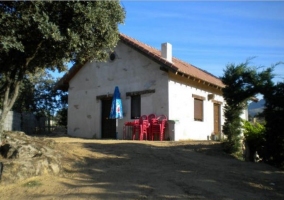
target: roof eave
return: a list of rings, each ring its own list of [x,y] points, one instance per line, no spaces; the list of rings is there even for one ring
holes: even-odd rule
[[[77,73],[87,62],[86,62],[82,64],[74,64],[70,69],[56,84],[54,88],[55,88],[55,90],[69,91],[68,90],[69,86],[69,82]]]
[[[221,89],[225,87],[225,85],[221,84],[217,84],[209,82],[205,80],[195,77],[188,73],[179,71],[179,67],[178,69],[174,64],[159,56],[151,52],[150,52],[146,49],[145,49],[123,35],[121,33],[120,36],[121,41],[129,45],[133,48],[149,58],[153,60],[159,64],[163,65],[163,67],[170,71],[171,71],[174,73],[182,75],[185,75],[194,79],[196,79],[208,84],[218,89],[218,88]]]
[[[216,89],[222,90],[225,86],[224,84],[221,85],[213,83],[207,81],[191,75],[187,73],[183,72],[176,70],[178,71],[173,72],[177,75],[179,75],[186,78],[191,80],[196,81],[199,83],[201,83],[208,86],[212,87]]]

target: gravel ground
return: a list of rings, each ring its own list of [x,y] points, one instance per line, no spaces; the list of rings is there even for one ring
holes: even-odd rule
[[[271,166],[261,163],[253,163],[240,161],[222,152],[220,143],[211,141],[184,141],[178,142],[162,141],[98,140],[93,140],[63,137],[53,138],[56,142],[56,148],[63,153],[62,163],[63,171],[59,176],[46,175],[33,177],[13,184],[0,184],[0,199],[87,199],[192,199],[233,200],[255,199],[259,200],[266,199],[284,199],[284,172]]]

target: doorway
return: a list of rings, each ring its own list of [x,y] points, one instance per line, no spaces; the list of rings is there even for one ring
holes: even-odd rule
[[[102,123],[101,125],[102,129],[102,138],[105,139],[115,139],[116,137],[116,120],[114,119],[109,119],[110,111],[111,110],[112,98],[106,98],[108,99],[103,99],[101,100],[102,104],[102,117],[101,115]]]
[[[221,131],[220,115],[221,111],[220,112],[221,107],[220,104],[214,103],[214,133],[215,135],[220,133]]]

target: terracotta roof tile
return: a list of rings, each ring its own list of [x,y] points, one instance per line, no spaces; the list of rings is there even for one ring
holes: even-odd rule
[[[164,64],[165,65],[174,72],[186,75],[186,76],[190,76],[191,78],[201,80],[199,81],[204,81],[209,84],[223,88],[225,86],[220,79],[206,71],[196,67],[190,64],[180,60],[174,57],[172,59],[172,63],[168,61],[161,56],[161,51],[154,48],[135,39],[130,37],[123,34],[120,34],[120,39],[126,43],[130,44],[151,57],[157,61]]]
[[[173,57],[171,62],[168,61],[161,56],[161,51],[154,48],[135,39],[123,34],[120,34],[120,40],[136,49],[164,66],[169,70],[177,74],[184,75],[194,80],[201,81],[212,86],[222,88],[225,86],[220,79],[206,71],[196,67],[190,64]],[[84,65],[74,65],[57,83],[55,87],[57,89],[68,90],[68,83],[83,66]]]

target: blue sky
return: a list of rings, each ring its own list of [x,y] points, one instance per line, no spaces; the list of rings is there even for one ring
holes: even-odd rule
[[[222,76],[225,68],[227,64],[232,63],[238,64],[245,61],[249,58],[256,57],[250,61],[251,65],[257,67],[261,66],[268,67],[280,61],[284,62],[284,2],[252,1],[235,1],[233,2],[227,1],[129,1],[122,0],[121,2],[126,11],[126,17],[125,24],[119,26],[120,32],[134,38],[155,48],[160,49],[161,43],[168,42],[172,44],[173,48],[173,56],[192,64],[209,72],[217,76]],[[284,65],[278,65],[275,69],[276,78],[275,81],[283,81],[284,77]]]
[[[165,1],[159,0],[155,1],[147,0],[142,1],[132,0],[122,0],[121,3],[126,11],[126,16],[125,23],[119,26],[120,32],[134,38],[155,48],[160,49],[161,43],[168,42],[172,44],[173,48],[173,56],[207,71],[219,77],[223,75],[223,71],[228,63],[238,64],[244,62],[248,59],[254,57],[250,62],[251,66],[261,67],[259,66],[269,67],[273,64],[280,62],[284,62],[284,1],[210,1]],[[274,73],[276,74],[275,82],[284,80],[284,64],[275,67]],[[53,73],[53,76],[60,77],[64,74]]]

